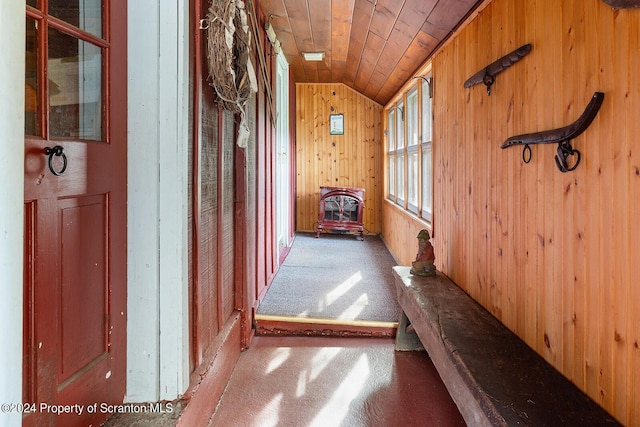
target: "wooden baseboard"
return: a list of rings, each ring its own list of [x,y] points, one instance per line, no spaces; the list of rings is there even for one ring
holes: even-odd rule
[[[208,365],[200,367],[192,377],[190,386],[185,395],[187,403],[177,423],[177,427],[182,427],[207,425],[227,384],[241,351],[241,328],[240,315],[238,314],[228,322],[223,331],[220,332],[220,340],[214,353],[215,355]]]

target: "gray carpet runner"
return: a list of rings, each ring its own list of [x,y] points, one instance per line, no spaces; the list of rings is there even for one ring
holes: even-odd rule
[[[307,318],[334,319],[341,321],[364,321],[397,322],[400,310],[396,298],[391,269],[396,263],[379,236],[366,236],[363,242],[353,234],[334,235],[330,234],[322,234],[317,240],[314,234],[298,233],[287,257],[279,269],[258,310],[258,315],[283,316]]]

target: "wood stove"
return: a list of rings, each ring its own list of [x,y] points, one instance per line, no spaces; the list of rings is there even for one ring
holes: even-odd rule
[[[317,231],[316,238],[318,238],[323,230],[339,232],[357,231],[360,236],[360,240],[363,240],[363,233],[364,189],[360,188],[338,187],[326,187],[321,187],[321,193]]]

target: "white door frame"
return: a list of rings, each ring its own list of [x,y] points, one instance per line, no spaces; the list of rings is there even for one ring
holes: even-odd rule
[[[189,78],[189,0],[166,1],[160,0],[128,0],[128,261],[127,388],[125,401],[140,402],[176,399],[187,389],[189,378],[188,244],[188,138]]]
[[[280,254],[281,248],[289,246],[289,230],[290,206],[289,183],[290,179],[289,144],[289,66],[282,52],[278,52],[276,65],[276,109],[277,113],[276,130],[276,165],[275,169],[276,177],[276,236],[277,240],[278,260]]]
[[[4,349],[0,353],[0,404],[17,404],[22,402],[23,308],[24,201],[24,101],[25,51],[25,3],[17,1],[2,1],[0,8],[0,40],[6,41],[3,45],[3,59],[0,63],[0,147],[2,154],[0,173],[0,206],[0,281],[2,285],[2,296],[0,302],[0,341]],[[22,414],[16,408],[8,412],[0,411],[0,426],[12,426],[21,424]]]

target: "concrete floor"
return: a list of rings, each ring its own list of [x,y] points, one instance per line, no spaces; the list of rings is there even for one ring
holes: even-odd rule
[[[426,352],[395,352],[393,339],[375,338],[256,337],[250,349],[241,355],[227,388],[209,425],[213,427],[242,426],[264,427],[269,426],[342,426],[346,427],[369,426],[381,427],[392,426],[465,426],[464,422]]]
[[[393,338],[277,337],[256,336],[248,350],[242,353],[216,410],[209,422],[209,427],[293,427],[314,426],[325,427],[466,426],[463,419],[447,391],[426,352],[395,352]],[[182,408],[182,402],[172,402],[172,413],[158,414],[117,414],[107,421],[104,427],[172,427],[176,425]]]

